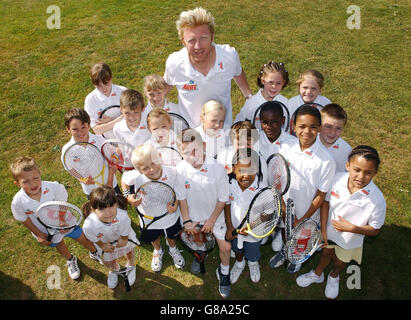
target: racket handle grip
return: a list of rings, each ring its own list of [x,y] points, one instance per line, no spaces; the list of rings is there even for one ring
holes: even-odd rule
[[[125,285],[126,291],[130,291],[131,289],[128,279],[125,279]]]
[[[236,236],[238,233],[237,229],[234,229],[232,232],[232,236]]]

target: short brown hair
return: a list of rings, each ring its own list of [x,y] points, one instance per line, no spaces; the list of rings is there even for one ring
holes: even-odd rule
[[[70,127],[70,123],[73,119],[77,119],[81,121],[83,123],[90,124],[91,122],[90,117],[87,112],[83,109],[79,108],[71,108],[65,115],[65,120],[64,118],[65,123],[65,127],[69,129]]]
[[[323,107],[320,111],[322,116],[325,115],[327,115],[332,118],[340,120],[344,120],[344,123],[346,123],[348,118],[347,119],[347,114],[343,108],[339,105],[335,103],[331,103]]]
[[[101,82],[106,85],[112,78],[112,74],[111,70],[107,64],[103,63],[98,63],[94,65],[93,65],[91,69],[90,70],[90,74],[91,82],[96,86]]]
[[[121,93],[120,98],[120,109],[123,110],[123,108],[128,108],[131,110],[135,110],[139,108],[143,109],[145,105],[144,103],[144,99],[143,95],[139,92],[133,89],[126,89]]]
[[[22,172],[26,172],[34,170],[38,170],[40,173],[40,170],[37,164],[33,158],[25,156],[19,156],[11,163],[10,168],[13,178],[17,181]]]

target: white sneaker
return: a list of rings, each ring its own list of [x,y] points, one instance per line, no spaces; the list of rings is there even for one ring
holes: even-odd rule
[[[118,275],[114,272],[110,271],[108,275],[107,283],[108,287],[108,288],[113,289],[117,286],[118,282]]]
[[[67,264],[69,276],[74,280],[78,279],[80,276],[80,270],[77,263],[77,258],[73,255],[72,254],[72,259],[67,261],[66,266]]]
[[[164,252],[161,247],[160,251],[154,250],[153,252],[153,256],[151,264],[152,271],[157,272],[161,271],[162,267],[162,260]]]
[[[177,269],[180,269],[184,267],[185,263],[185,261],[183,257],[177,247],[176,246],[173,248],[169,247],[169,253],[173,260],[174,264]]]
[[[239,277],[244,269],[245,267],[245,262],[244,260],[241,262],[235,262],[230,272],[230,283],[233,284],[238,281]]]
[[[258,262],[250,262],[249,260],[248,264],[250,272],[250,277],[252,281],[252,282],[256,283],[260,281],[261,276],[259,264]]]
[[[278,231],[272,234],[272,250],[276,252],[280,251],[282,249],[283,245],[282,237],[281,232],[282,231]]]
[[[128,277],[129,285],[131,286],[135,283],[136,277],[136,268],[134,267],[128,267],[126,268],[131,269],[131,271],[127,270],[129,271]]]
[[[324,273],[323,273],[319,276],[316,275],[313,269],[310,272],[300,275],[296,280],[297,285],[301,287],[306,287],[312,284],[313,283],[320,283],[324,281]]]
[[[339,293],[339,275],[335,278],[331,277],[330,273],[327,279],[327,282],[325,290],[325,296],[329,299],[336,299]]]

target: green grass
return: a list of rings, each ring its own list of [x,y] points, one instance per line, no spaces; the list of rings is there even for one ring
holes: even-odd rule
[[[219,299],[215,272],[219,259],[215,250],[207,261],[207,273],[201,277],[189,273],[190,255],[184,251],[187,265],[181,272],[176,270],[166,254],[162,272],[156,275],[150,270],[151,246],[143,245],[143,261],[138,268],[136,285],[129,294],[121,284],[114,292],[106,287],[107,272],[103,267],[89,259],[85,250],[76,243],[68,240],[69,246],[80,259],[81,279],[77,282],[69,280],[63,259],[54,251],[37,245],[27,230],[13,219],[9,205],[16,191],[7,166],[18,155],[34,156],[42,168],[43,180],[58,181],[66,186],[71,202],[80,205],[84,200],[80,185],[64,171],[60,162],[60,149],[69,139],[63,124],[64,113],[71,107],[83,107],[85,96],[93,89],[87,72],[94,63],[104,61],[113,69],[114,83],[138,90],[142,90],[142,78],[149,73],[163,74],[166,60],[169,54],[182,48],[174,25],[180,12],[198,6],[196,1],[160,1],[4,1],[0,2],[0,78],[2,86],[0,93],[0,182],[0,299]],[[283,61],[289,71],[291,83],[282,92],[288,99],[297,94],[294,83],[300,72],[308,68],[316,68],[326,76],[323,94],[346,109],[349,119],[342,136],[352,145],[369,144],[377,148],[382,159],[380,170],[375,180],[387,199],[387,218],[379,236],[365,240],[363,263],[361,267],[361,290],[348,290],[345,284],[349,275],[343,272],[339,299],[411,299],[409,268],[411,252],[409,247],[411,218],[410,213],[410,105],[409,44],[410,4],[406,1],[297,1],[241,1],[203,1],[200,5],[211,11],[216,21],[216,43],[227,43],[236,48],[253,92],[257,91],[256,76],[260,66],[268,60]],[[231,299],[324,299],[324,283],[300,290],[295,283],[296,276],[287,274],[284,269],[270,270],[268,262],[273,253],[269,246],[263,246],[261,262],[262,279],[257,285],[250,282],[247,268],[232,289]],[[50,30],[46,28],[47,6],[57,4],[61,9],[61,30]],[[347,8],[351,3],[361,7],[361,30],[346,29]],[[62,284],[60,290],[49,290],[46,286],[48,266],[55,264],[61,268]],[[238,88],[233,84],[232,95],[234,116],[245,102]],[[302,272],[312,269],[318,260],[318,255],[303,265]],[[176,102],[176,91],[172,90],[170,98]],[[134,226],[138,222],[133,215]]]

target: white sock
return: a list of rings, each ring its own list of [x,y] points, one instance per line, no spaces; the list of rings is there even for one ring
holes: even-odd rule
[[[221,272],[223,275],[228,275],[229,273],[229,266],[225,266],[222,264],[220,264]]]
[[[241,260],[243,261],[236,261],[235,264],[240,267],[243,268],[245,265],[245,259]]]

